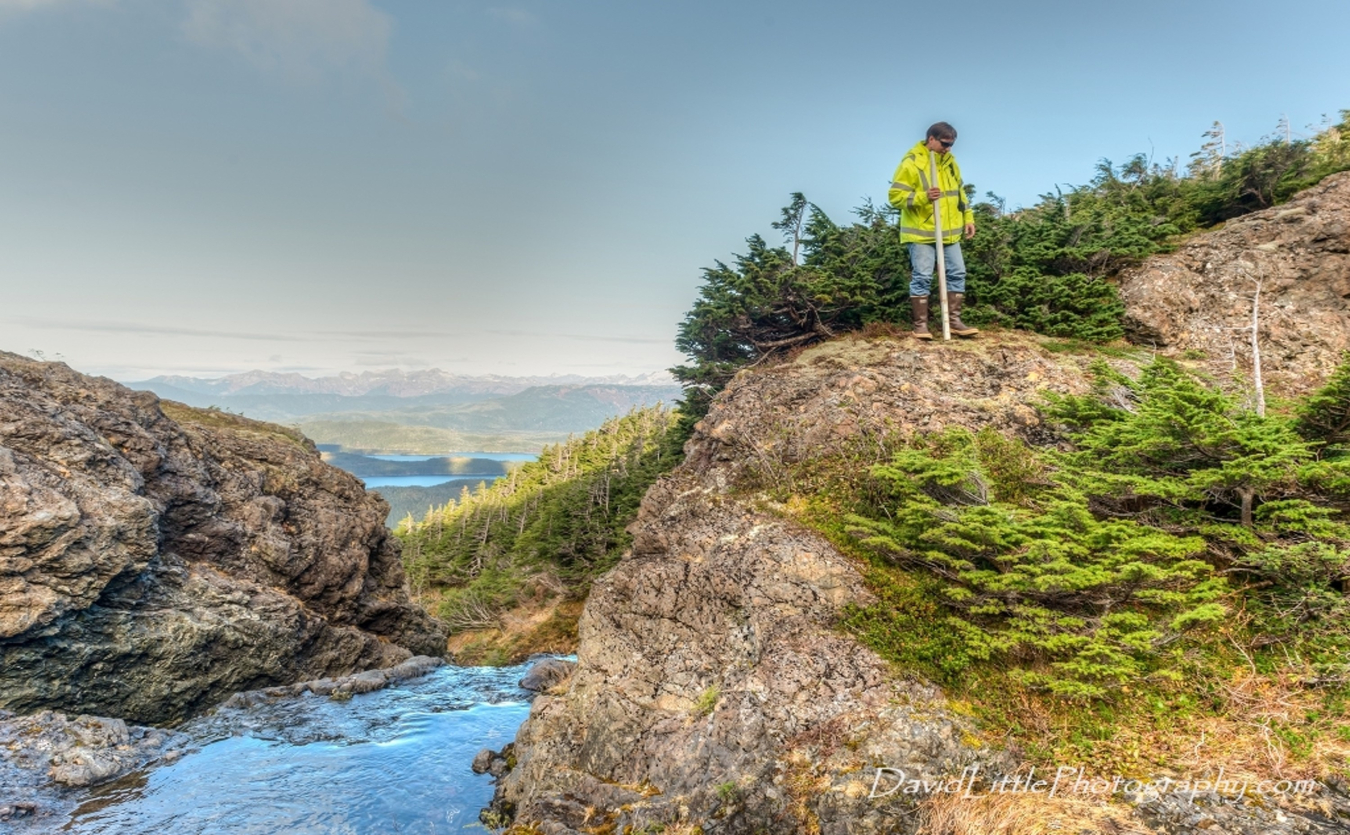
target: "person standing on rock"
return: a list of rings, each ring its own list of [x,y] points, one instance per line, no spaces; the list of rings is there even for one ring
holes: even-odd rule
[[[937,122],[928,128],[926,138],[908,151],[893,176],[888,195],[889,203],[901,211],[900,230],[902,243],[908,245],[911,265],[910,295],[916,339],[932,339],[928,328],[929,298],[937,260],[935,205],[940,211],[951,332],[962,337],[975,336],[978,330],[963,323],[960,316],[964,295],[966,271],[959,241],[975,234],[974,216],[965,191],[959,166],[950,150],[957,137],[956,129],[947,122]],[[932,182],[931,172],[936,158],[937,180]]]

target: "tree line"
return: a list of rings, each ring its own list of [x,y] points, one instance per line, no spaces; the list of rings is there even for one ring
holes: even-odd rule
[[[402,543],[404,565],[413,594],[456,630],[495,626],[501,613],[527,595],[554,597],[584,597],[591,581],[615,563],[632,539],[626,532],[649,485],[678,461],[680,450],[672,439],[673,413],[663,406],[630,410],[578,438],[544,448],[537,460],[515,467],[493,485],[462,489],[459,499],[429,512],[420,522],[407,516],[394,531]]]
[[[1141,153],[1119,165],[1102,159],[1090,183],[1044,194],[1033,207],[1011,211],[994,193],[976,202],[974,187],[967,185],[980,233],[964,245],[970,279],[966,308],[971,322],[1019,328],[1052,336],[1106,342],[1123,337],[1123,306],[1110,278],[1145,257],[1174,248],[1182,236],[1250,212],[1276,205],[1331,173],[1350,169],[1350,111],[1341,111],[1341,121],[1304,140],[1284,130],[1248,148],[1226,143],[1217,124],[1185,169],[1176,159],[1160,165]],[[738,370],[776,354],[876,322],[901,322],[907,317],[908,258],[899,242],[896,210],[868,202],[855,211],[855,221],[840,225],[798,192],[772,226],[784,235],[784,244],[773,245],[757,234],[747,239],[745,253],[705,269],[699,296],[679,326],[676,345],[690,360],[672,371],[687,391],[680,413],[686,430],[706,412],[708,404]]]

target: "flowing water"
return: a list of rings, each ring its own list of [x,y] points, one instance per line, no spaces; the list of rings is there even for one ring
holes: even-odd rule
[[[258,706],[218,711],[179,728],[201,747],[177,762],[132,775],[93,791],[60,831],[87,834],[171,833],[175,835],[370,835],[486,832],[476,817],[492,796],[491,778],[470,772],[472,757],[485,746],[498,751],[511,740],[528,713],[531,694],[515,686],[528,667],[470,668],[447,666],[420,678],[341,702],[309,694]]]

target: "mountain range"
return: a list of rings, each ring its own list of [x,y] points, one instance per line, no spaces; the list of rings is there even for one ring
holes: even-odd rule
[[[665,371],[639,376],[584,377],[577,374],[523,377],[457,375],[434,369],[411,372],[392,370],[311,378],[297,374],[253,371],[216,378],[164,376],[127,384],[197,408],[212,408],[297,427],[319,443],[351,451],[429,453],[456,451],[537,451],[541,446],[599,426],[605,420],[634,408],[678,400],[683,391]]]
[[[402,398],[435,395],[453,396],[474,399],[513,394],[535,386],[601,385],[614,386],[671,386],[676,384],[669,374],[663,371],[642,375],[615,375],[600,377],[588,377],[580,375],[557,375],[516,377],[497,375],[460,375],[437,369],[410,371],[389,369],[380,371],[348,372],[322,377],[306,377],[297,373],[283,373],[254,370],[216,378],[164,375],[141,381],[125,383],[130,387],[158,391],[162,388],[202,395],[229,396],[302,395],[335,395],[344,397],[379,396]]]

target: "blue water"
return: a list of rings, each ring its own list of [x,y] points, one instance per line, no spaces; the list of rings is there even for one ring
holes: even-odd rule
[[[500,751],[529,713],[528,693],[515,686],[527,667],[465,668],[447,666],[424,677],[342,702],[307,694],[258,707],[224,711],[189,723],[182,729],[203,746],[176,763],[139,773],[95,790],[62,831],[104,835],[298,835],[485,832],[476,816],[492,797],[491,778],[470,772],[472,757],[485,746]]]
[[[408,476],[383,476],[361,477],[367,489],[374,489],[387,486],[413,486],[428,487],[451,482],[461,483],[468,486],[472,490],[480,481],[490,485],[501,476],[495,475],[479,475],[467,476],[445,475],[410,475]]]
[[[473,452],[447,452],[433,455],[370,454],[365,457],[382,460],[411,462],[431,460],[437,458],[479,458],[500,461],[532,461],[538,459],[538,453],[495,453]]]
[[[382,487],[405,486],[429,487],[452,482],[464,484],[472,489],[481,481],[490,485],[500,476],[494,475],[459,476],[452,475],[408,475],[404,476],[383,476],[361,477],[368,490]],[[451,458],[482,458],[496,461],[513,462],[533,461],[539,457],[535,453],[500,453],[452,452],[438,455],[370,455],[365,457],[388,461],[417,462],[446,457]]]

